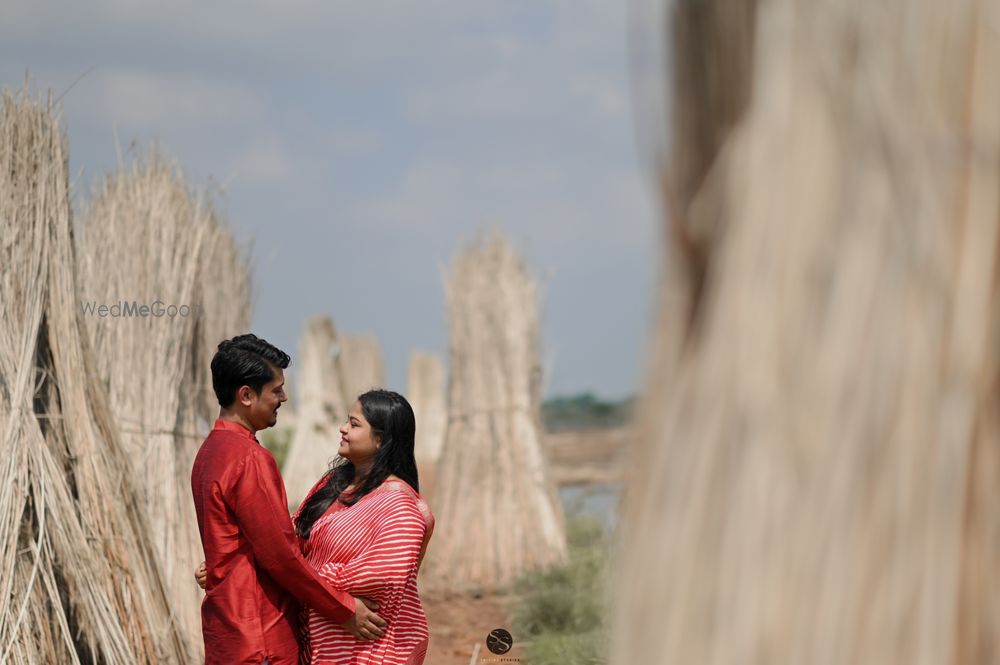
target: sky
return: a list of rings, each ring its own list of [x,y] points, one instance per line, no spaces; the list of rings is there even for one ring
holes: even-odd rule
[[[409,353],[419,348],[445,355],[448,337],[442,285],[456,251],[483,234],[498,230],[511,240],[540,284],[544,394],[551,396],[590,392],[613,400],[640,390],[659,258],[660,223],[635,128],[636,71],[627,0],[449,0],[344,2],[327,0],[156,3],[131,0],[97,0],[85,3],[16,0],[0,3],[0,84],[19,89],[29,72],[33,90],[60,95],[69,136],[75,208],[82,208],[99,180],[155,143],[182,168],[191,186],[209,191],[240,240],[250,242],[255,285],[253,331],[295,355],[303,325],[309,318],[329,314],[340,331],[375,335],[384,347],[388,387],[404,391]]]

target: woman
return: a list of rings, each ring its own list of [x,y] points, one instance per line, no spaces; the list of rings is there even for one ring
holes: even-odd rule
[[[427,651],[428,629],[415,582],[435,521],[425,501],[420,496],[414,452],[415,420],[411,405],[400,395],[392,391],[372,390],[360,395],[342,428],[338,459],[308,494],[293,518],[303,555],[331,587],[377,602],[379,615],[389,623],[383,636],[371,641],[359,641],[346,629],[305,606],[301,612],[302,662],[311,665],[377,665],[381,664],[422,665]],[[204,589],[204,563],[195,576]]]
[[[432,514],[418,492],[418,477],[414,454],[415,417],[409,403],[400,395],[392,391],[372,390],[361,395],[351,408],[346,424],[342,425],[339,458],[308,494],[293,519],[304,556],[333,588],[377,601],[379,615],[389,622],[384,636],[373,641],[360,642],[345,629],[306,607],[302,611],[303,659],[313,665],[399,663],[421,665],[427,652],[428,631],[415,580],[434,525]]]

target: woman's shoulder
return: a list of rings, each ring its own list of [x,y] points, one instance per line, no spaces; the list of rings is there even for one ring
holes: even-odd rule
[[[395,476],[389,476],[379,488],[393,498],[389,499],[395,503],[409,505],[415,507],[426,521],[433,522],[433,516],[427,503],[407,482]]]
[[[415,500],[420,497],[407,482],[395,476],[389,475],[378,488],[380,492],[393,495],[397,495],[397,499],[401,496],[406,497],[410,497]]]
[[[380,486],[381,489],[389,490],[393,490],[414,493],[413,488],[405,481],[397,476],[391,474],[385,478],[385,479]]]

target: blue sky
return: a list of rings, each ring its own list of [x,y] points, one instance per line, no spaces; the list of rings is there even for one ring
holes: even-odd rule
[[[214,183],[216,202],[240,237],[253,240],[256,298],[253,329],[295,355],[303,322],[314,315],[330,314],[341,331],[373,333],[385,348],[389,387],[404,390],[408,353],[417,348],[444,353],[448,342],[441,281],[457,248],[484,230],[499,229],[511,238],[542,285],[542,341],[547,395],[592,391],[609,398],[629,394],[640,386],[661,239],[648,180],[636,148],[625,0],[510,0],[239,3],[97,1],[85,3],[17,1],[0,5],[0,82],[18,88],[29,69],[35,89],[61,92],[90,70],[63,98],[77,203],[84,203],[96,180],[115,167],[119,145],[127,158],[156,141],[198,187]]]

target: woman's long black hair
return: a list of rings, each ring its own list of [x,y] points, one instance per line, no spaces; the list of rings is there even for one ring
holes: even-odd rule
[[[415,417],[411,406],[403,396],[395,392],[378,389],[373,389],[357,397],[365,418],[371,426],[373,435],[380,437],[380,444],[374,455],[372,468],[361,487],[342,497],[341,493],[354,479],[355,467],[347,458],[335,458],[326,474],[329,479],[326,485],[312,495],[302,507],[295,524],[296,531],[303,539],[308,539],[313,525],[338,497],[345,505],[352,505],[379,486],[390,474],[394,474],[409,484],[415,491],[419,492],[418,473],[414,455]]]

